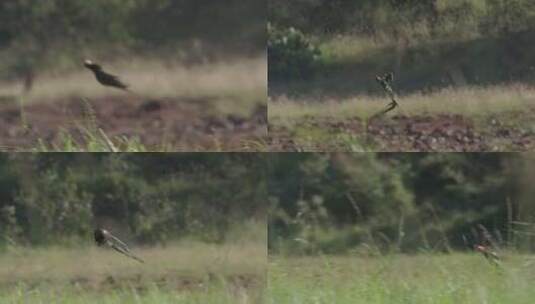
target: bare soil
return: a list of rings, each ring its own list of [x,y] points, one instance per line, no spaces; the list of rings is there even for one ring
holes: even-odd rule
[[[535,131],[528,121],[527,117],[533,117],[533,113],[509,113],[507,117],[486,117],[475,120],[462,115],[452,114],[436,114],[408,116],[404,115],[384,116],[365,121],[359,118],[348,118],[343,120],[315,117],[306,117],[298,121],[291,127],[270,125],[268,143],[271,151],[347,151],[352,149],[351,142],[355,143],[364,150],[383,151],[447,151],[472,152],[485,151],[526,151],[535,149]],[[513,125],[506,123],[506,121],[516,121]]]
[[[150,100],[133,97],[111,97],[83,100],[74,97],[63,100],[30,104],[24,107],[23,117],[18,104],[6,103],[0,106],[0,150],[34,150],[40,141],[48,147],[61,145],[62,132],[70,134],[81,147],[87,139],[83,130],[101,128],[113,142],[137,138],[148,150],[160,150],[163,145],[177,151],[233,151],[254,150],[255,146],[247,143],[263,140],[267,134],[267,107],[259,103],[252,112],[245,116],[218,113],[212,108],[217,99],[209,97],[191,98],[179,98],[160,100]],[[22,123],[25,119],[27,127]]]

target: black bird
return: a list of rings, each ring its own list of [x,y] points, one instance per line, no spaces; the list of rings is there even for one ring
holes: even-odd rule
[[[128,85],[124,84],[117,76],[107,73],[103,71],[101,66],[95,63],[90,60],[84,60],[84,66],[89,69],[93,72],[97,81],[101,84],[105,86],[109,86],[128,91]]]
[[[131,253],[131,252],[127,245],[109,232],[104,229],[98,228],[94,230],[94,240],[98,246],[107,246],[112,248],[120,253],[125,255],[142,263],[144,263],[144,261]]]

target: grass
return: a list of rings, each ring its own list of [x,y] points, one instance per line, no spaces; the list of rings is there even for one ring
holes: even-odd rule
[[[58,127],[58,139],[53,142],[41,137],[30,150],[39,152],[58,151],[78,152],[83,151],[107,152],[111,151],[132,152],[159,151],[174,151],[182,149],[169,141],[175,134],[167,134],[170,130],[162,132],[160,144],[147,146],[136,135],[122,136],[110,136],[100,128],[92,105],[93,101],[118,98],[169,101],[184,103],[184,112],[197,111],[191,118],[193,126],[196,113],[203,117],[223,117],[227,115],[250,117],[255,109],[266,100],[267,65],[265,57],[236,59],[188,66],[175,62],[167,62],[144,59],[131,59],[120,62],[102,63],[105,70],[118,75],[132,87],[133,94],[102,86],[96,82],[92,73],[81,66],[78,70],[70,73],[46,71],[39,75],[31,92],[25,96],[19,96],[21,89],[19,83],[0,83],[0,96],[4,104],[17,103],[20,108],[20,118],[26,134],[32,134],[32,122],[25,112],[25,108],[37,104],[58,102],[68,100],[79,100],[83,103],[84,113],[83,119],[68,124],[75,126],[74,131],[64,127]],[[243,139],[238,149],[247,150],[266,150],[266,143],[252,139]],[[206,151],[206,143],[210,141],[208,134],[204,134],[197,139],[205,143],[197,147],[192,143],[185,144],[188,151]],[[213,144],[209,151],[227,150],[223,138],[213,137]],[[3,150],[28,150],[28,148],[8,147]],[[200,132],[208,132],[198,126]]]
[[[417,150],[419,149],[402,145],[414,143],[402,125],[395,130],[400,133],[399,137],[407,142],[402,144],[395,143],[366,132],[369,125],[379,121],[382,132],[390,132],[388,124],[394,125],[397,121],[388,118],[395,116],[405,116],[416,126],[421,116],[438,121],[443,114],[460,116],[473,126],[473,132],[481,135],[487,148],[478,148],[498,151],[525,150],[514,142],[520,136],[531,136],[535,131],[535,125],[531,119],[535,103],[535,89],[519,84],[501,86],[450,88],[428,93],[419,92],[398,97],[399,107],[383,116],[373,117],[384,109],[389,101],[387,97],[360,95],[345,99],[337,99],[333,98],[319,99],[280,96],[274,97],[269,101],[268,118],[270,126],[275,129],[284,131],[283,135],[276,134],[272,136],[288,136],[299,147],[307,151],[319,150],[360,151],[380,150],[395,151],[408,149]],[[496,136],[498,129],[515,135],[508,137]],[[455,138],[449,137],[446,144],[455,144],[459,149],[463,145],[455,143]],[[457,126],[450,126],[451,132],[455,131]]]
[[[532,303],[535,296],[535,291],[532,287],[535,265],[533,258],[526,256],[512,254],[505,256],[502,269],[492,265],[479,255],[456,253],[448,255],[444,254],[422,254],[412,255],[390,255],[377,257],[343,256],[290,257],[270,256],[268,282],[267,303],[290,303],[294,304],[307,303],[335,303],[339,304],[350,303],[409,303],[414,304],[423,303],[427,304],[502,303]]]
[[[15,247],[0,256],[0,303],[172,303],[257,303],[263,293],[266,264],[266,251],[265,242],[237,241],[221,245],[214,245],[190,241],[180,243],[161,248],[133,248],[134,253],[146,260],[144,265],[111,251],[94,247],[78,248],[53,247],[32,249]]]
[[[207,63],[189,66],[178,63],[140,59],[131,59],[123,62],[101,63],[105,70],[117,75],[128,84],[137,95],[146,98],[182,97],[192,99],[197,97],[218,96],[217,109],[235,113],[248,110],[243,108],[252,103],[254,104],[266,96],[267,66],[265,57],[257,57],[223,62]],[[27,104],[38,102],[51,102],[55,100],[78,96],[85,98],[99,98],[113,96],[123,96],[128,93],[99,85],[94,78],[93,74],[80,64],[80,69],[69,73],[56,73],[50,72],[39,75],[31,92],[26,101]],[[0,83],[0,96],[17,96],[20,91],[20,83]]]
[[[431,93],[416,93],[398,97],[400,106],[391,113],[410,115],[445,113],[460,114],[470,117],[475,117],[506,112],[523,111],[528,107],[535,107],[535,89],[519,84],[485,87],[447,88]],[[271,124],[290,124],[294,121],[307,116],[332,118],[339,119],[354,117],[365,119],[382,110],[389,101],[386,96],[382,97],[366,95],[362,95],[342,100],[333,99],[323,100],[316,100],[282,97],[270,100],[268,116]]]

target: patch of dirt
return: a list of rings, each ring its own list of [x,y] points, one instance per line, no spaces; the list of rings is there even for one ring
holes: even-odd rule
[[[105,97],[84,102],[79,98],[70,98],[52,102],[31,104],[24,107],[24,112],[27,128],[23,127],[19,106],[13,103],[0,105],[0,150],[23,150],[34,149],[40,139],[48,147],[60,144],[62,131],[71,134],[79,145],[84,145],[83,129],[89,127],[101,128],[114,142],[119,138],[138,138],[140,142],[151,150],[159,149],[164,144],[177,151],[209,151],[213,150],[236,151],[247,150],[243,142],[264,140],[267,133],[267,105],[259,105],[247,116],[214,114],[209,104],[217,103],[217,101],[200,98],[196,100],[180,98],[160,100],[148,99],[144,100],[134,97]],[[90,119],[94,115],[94,120]]]
[[[203,276],[199,276],[187,275],[169,272],[154,276],[141,274],[141,273],[119,276],[109,274],[98,278],[91,278],[80,276],[76,276],[66,281],[60,280],[45,279],[22,281],[22,280],[3,282],[0,286],[0,290],[7,289],[18,286],[22,284],[29,290],[34,290],[42,288],[54,288],[73,287],[79,290],[84,291],[112,292],[119,289],[135,289],[140,295],[155,286],[162,290],[173,291],[189,291],[202,292],[216,286],[223,286],[230,289],[255,290],[263,290],[265,283],[265,278],[258,274],[233,274],[221,275],[210,273]]]
[[[521,128],[517,126],[508,126],[499,122],[498,118],[489,118],[483,126],[478,126],[471,120],[461,115],[449,114],[439,114],[435,115],[417,115],[413,116],[399,115],[375,118],[366,122],[358,118],[352,118],[341,121],[335,121],[331,119],[306,117],[296,123],[292,128],[270,125],[268,143],[271,151],[346,151],[351,149],[347,143],[340,142],[341,135],[349,135],[351,139],[357,140],[366,150],[383,151],[499,151],[527,151],[535,148],[535,132],[526,128]],[[297,130],[313,133],[318,130],[324,133],[321,140],[303,140],[298,134]]]

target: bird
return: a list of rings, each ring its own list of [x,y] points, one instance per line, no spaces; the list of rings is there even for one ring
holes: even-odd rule
[[[497,252],[492,249],[495,248],[499,248],[498,244],[495,242],[493,237],[489,231],[482,224],[478,224],[474,230],[476,235],[479,240],[478,244],[474,244],[474,250],[480,253],[490,262],[495,265],[500,265],[501,259]]]
[[[96,243],[99,247],[102,246],[107,246],[112,248],[118,252],[135,260],[141,263],[144,263],[144,260],[136,256],[132,253],[127,245],[116,237],[111,234],[110,232],[105,229],[99,228],[94,229],[94,239]]]
[[[393,82],[394,77],[393,72],[388,72],[390,73],[387,73],[382,76],[377,75],[376,78],[376,79],[386,92],[392,93],[391,83]]]
[[[129,86],[125,84],[116,76],[103,71],[102,67],[98,64],[97,64],[90,60],[86,59],[84,62],[84,66],[89,69],[93,72],[97,81],[104,86],[108,86],[117,88],[125,91],[129,91]]]
[[[391,86],[392,82],[393,82],[394,76],[393,72],[390,72],[383,75],[384,76],[376,75],[376,80],[381,86],[389,96],[391,98],[391,102],[387,105],[386,109],[380,112],[379,115],[383,115],[392,110],[398,106],[398,104],[396,100],[394,92]]]
[[[495,265],[500,265],[501,258],[500,257],[496,252],[492,250],[490,246],[479,245],[475,244],[477,245],[474,245],[474,250],[480,253],[490,262]]]

